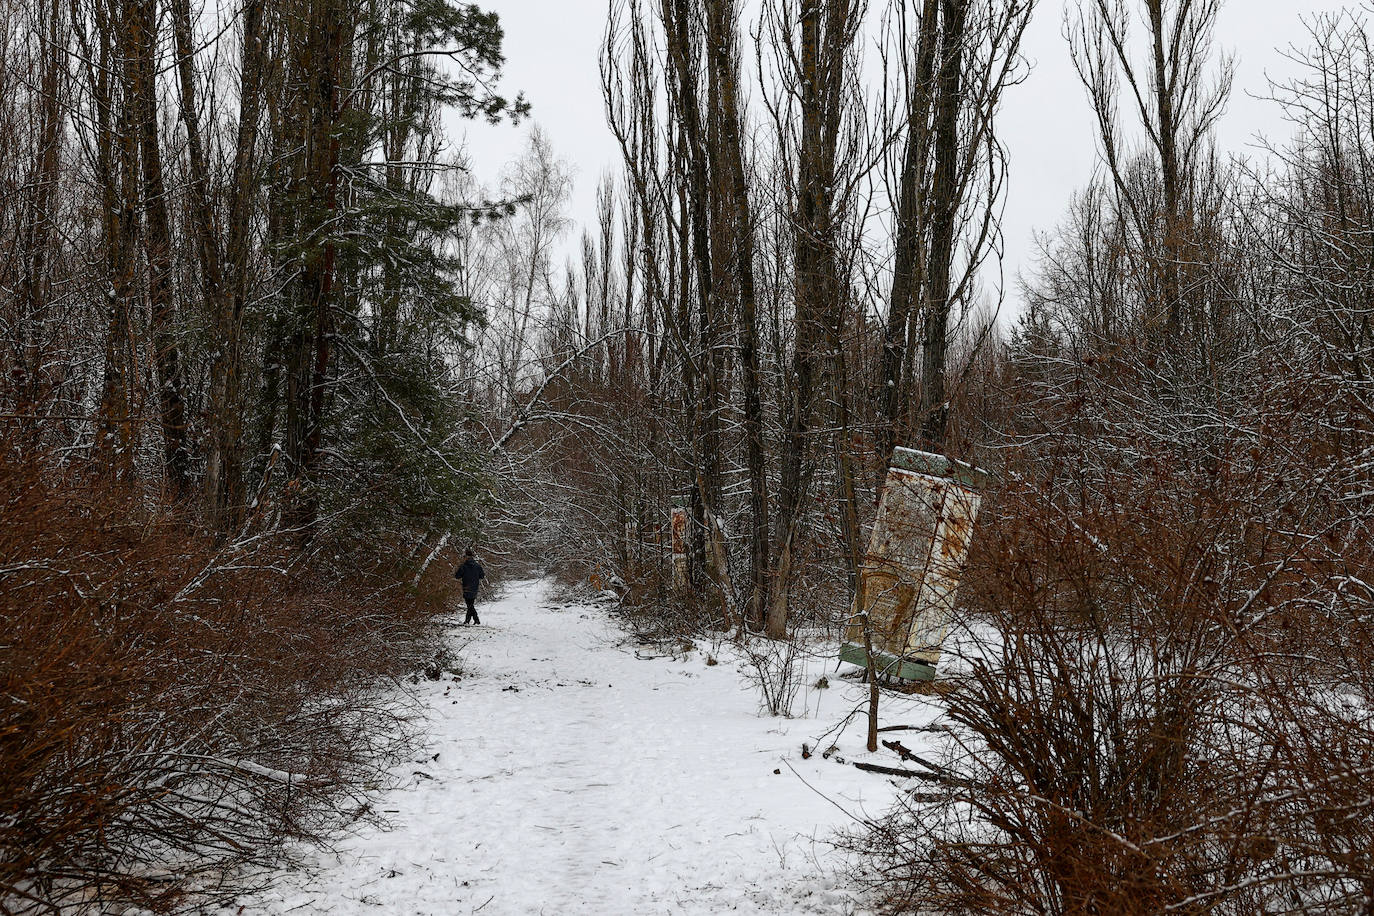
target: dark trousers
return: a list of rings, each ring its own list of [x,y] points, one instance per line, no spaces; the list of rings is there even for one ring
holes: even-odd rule
[[[475,603],[476,592],[464,592],[464,598],[466,603],[467,613],[463,624],[474,623],[480,625],[480,621],[475,608]]]

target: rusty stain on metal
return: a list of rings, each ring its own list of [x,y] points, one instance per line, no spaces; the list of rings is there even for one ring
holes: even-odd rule
[[[686,544],[687,522],[688,518],[686,508],[679,506],[672,508],[671,523],[671,536],[673,567],[673,583],[676,588],[685,588],[687,584],[687,548]]]

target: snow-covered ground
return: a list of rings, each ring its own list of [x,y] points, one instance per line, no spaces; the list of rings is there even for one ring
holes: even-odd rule
[[[502,598],[478,607],[485,627],[452,629],[464,674],[417,687],[428,721],[429,747],[395,773],[397,784],[376,802],[392,824],[390,830],[368,828],[342,839],[334,851],[306,851],[304,868],[284,873],[266,890],[240,900],[225,914],[591,914],[864,913],[861,897],[846,876],[847,857],[828,842],[835,832],[885,811],[899,786],[837,760],[864,758],[861,716],[840,733],[821,738],[862,701],[866,688],[834,677],[834,661],[812,658],[790,720],[759,715],[759,694],[728,647],[701,646],[675,659],[640,654],[605,609],[559,602],[544,582],[511,585]],[[886,697],[884,723],[925,724],[938,710],[922,698]],[[832,759],[801,759],[802,742],[815,746],[839,745]],[[828,690],[812,687],[823,673],[831,677]],[[898,763],[891,753],[881,752],[882,763]],[[706,663],[718,651],[721,664]]]

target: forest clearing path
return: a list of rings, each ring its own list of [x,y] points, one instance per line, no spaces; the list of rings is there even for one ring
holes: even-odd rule
[[[701,649],[680,658],[640,658],[606,609],[557,601],[545,581],[525,581],[478,607],[486,627],[453,630],[463,673],[417,687],[428,722],[428,748],[396,771],[398,785],[378,801],[392,829],[365,828],[341,841],[335,851],[307,851],[306,869],[285,873],[274,886],[243,901],[243,913],[561,914],[854,913],[863,910],[856,891],[844,877],[846,857],[828,842],[835,830],[855,825],[850,815],[878,816],[896,791],[887,781],[816,756],[802,762],[799,747],[842,718],[863,691],[853,684],[802,692],[811,717],[780,719],[759,716],[757,695],[731,661],[709,666]],[[828,661],[814,658],[803,675],[814,683]],[[841,749],[859,750],[851,730]]]

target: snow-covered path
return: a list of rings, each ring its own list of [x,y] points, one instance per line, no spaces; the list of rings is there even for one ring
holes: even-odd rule
[[[827,842],[833,831],[853,824],[847,813],[876,815],[886,808],[895,790],[886,780],[816,756],[802,762],[799,749],[844,716],[862,692],[850,683],[804,693],[796,708],[809,707],[812,717],[787,720],[759,716],[757,692],[746,684],[736,662],[709,666],[701,649],[680,660],[639,658],[604,610],[555,602],[542,582],[523,582],[479,609],[486,627],[453,630],[465,675],[419,686],[421,702],[428,706],[430,747],[397,774],[399,785],[380,798],[393,829],[369,829],[340,841],[337,851],[307,853],[308,868],[283,875],[270,889],[240,901],[242,913],[427,914],[851,913],[862,909],[843,875],[844,857]],[[860,739],[853,728],[840,743],[842,753],[857,752]],[[814,683],[825,662],[817,660],[805,683]],[[929,717],[914,701],[908,719]]]

